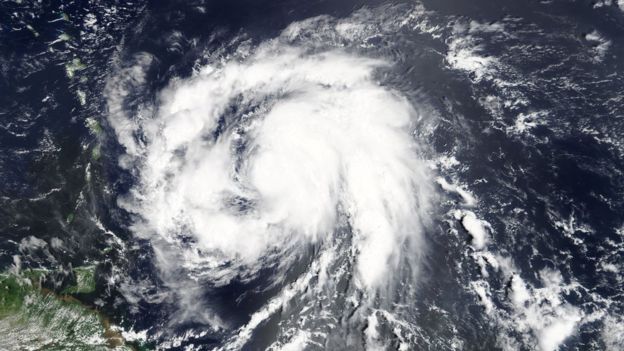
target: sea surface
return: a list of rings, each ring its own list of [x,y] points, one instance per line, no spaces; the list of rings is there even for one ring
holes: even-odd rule
[[[21,1],[0,2],[0,287],[0,349],[275,350],[624,350],[624,1],[484,1],[430,0],[416,1]]]

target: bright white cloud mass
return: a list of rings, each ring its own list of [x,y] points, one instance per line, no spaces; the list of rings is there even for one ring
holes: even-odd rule
[[[375,81],[375,70],[388,64],[380,60],[356,56],[340,51],[311,52],[271,40],[246,58],[205,67],[191,78],[174,82],[162,92],[153,118],[128,117],[117,107],[125,96],[120,85],[142,81],[143,70],[135,68],[127,69],[125,78],[109,83],[110,120],[129,156],[135,160],[140,182],[133,190],[133,196],[125,200],[125,206],[141,218],[135,225],[136,232],[170,246],[160,254],[169,257],[173,246],[185,260],[216,270],[225,264],[255,268],[268,253],[284,253],[303,244],[327,240],[339,225],[350,225],[354,234],[354,249],[357,253],[357,279],[363,286],[374,288],[401,260],[401,248],[410,238],[412,244],[418,240],[421,222],[428,207],[429,185],[426,169],[411,134],[415,112],[406,98]],[[188,246],[180,244],[182,237],[194,243]],[[349,223],[339,223],[340,213]],[[133,136],[142,134],[141,143]]]

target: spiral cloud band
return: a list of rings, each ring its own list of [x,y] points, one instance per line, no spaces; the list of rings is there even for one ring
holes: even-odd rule
[[[153,240],[164,251],[179,250],[180,266],[201,264],[205,269],[214,270],[227,266],[257,267],[268,253],[279,255],[305,245],[330,240],[337,226],[345,225],[351,228],[356,265],[355,279],[362,288],[375,289],[399,263],[407,245],[418,243],[421,224],[428,205],[429,185],[426,168],[411,134],[416,113],[406,98],[375,81],[375,70],[388,64],[381,60],[359,57],[337,50],[316,53],[274,41],[264,44],[242,59],[234,59],[202,68],[191,78],[175,82],[162,92],[152,118],[135,118],[133,123],[118,114],[109,118],[130,158],[135,160],[139,181],[124,206],[139,216],[134,231]],[[133,81],[141,81],[141,71],[135,69]],[[115,110],[116,97],[111,93],[111,110]],[[142,135],[140,143],[132,135]]]

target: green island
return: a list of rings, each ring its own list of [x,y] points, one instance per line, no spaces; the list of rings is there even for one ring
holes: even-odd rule
[[[98,311],[84,304],[70,294],[89,293],[95,290],[95,266],[86,266],[73,269],[76,283],[57,293],[43,287],[41,283],[48,271],[41,269],[31,269],[16,273],[10,272],[0,273],[0,345],[11,350],[134,350],[138,348],[126,343],[118,329],[113,328],[107,318]]]

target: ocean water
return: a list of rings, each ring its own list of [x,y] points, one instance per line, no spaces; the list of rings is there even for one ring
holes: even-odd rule
[[[194,350],[402,349],[407,350],[618,350],[624,347],[622,288],[624,257],[623,97],[624,5],[616,1],[468,2],[446,0],[414,2],[293,1],[21,2],[0,3],[0,238],[1,283],[9,286],[0,309],[0,332],[10,349],[28,349],[39,343],[59,347]],[[44,310],[55,323],[29,318],[9,323],[14,316]],[[36,336],[41,329],[53,330],[48,339]],[[16,295],[20,306],[9,304]]]

